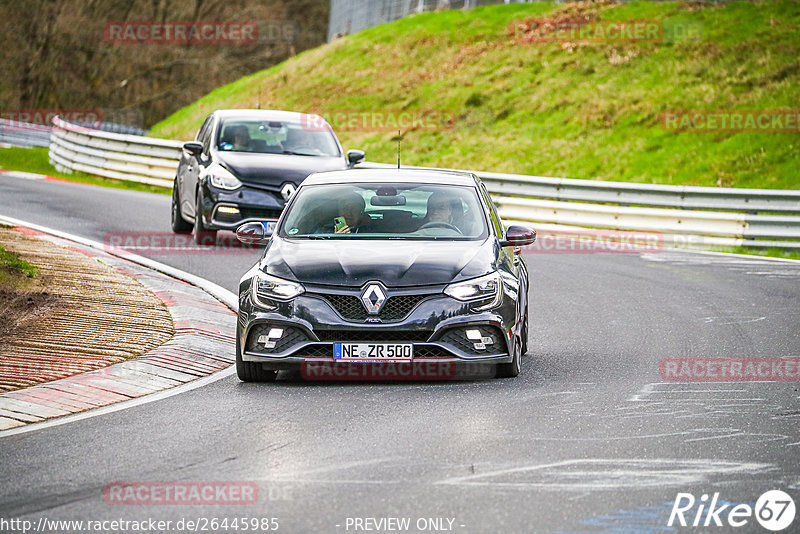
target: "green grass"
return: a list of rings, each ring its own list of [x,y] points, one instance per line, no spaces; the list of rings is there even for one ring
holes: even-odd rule
[[[49,162],[48,151],[47,147],[24,148],[12,147],[10,148],[0,148],[0,169],[20,171],[46,175],[76,182],[115,188],[164,194],[171,194],[171,189],[142,183],[105,178],[78,173],[68,174],[57,171]]]
[[[20,258],[18,254],[8,251],[0,244],[0,289],[6,290],[23,289],[31,285],[31,279],[37,278],[38,272],[36,266]]]
[[[786,259],[800,260],[800,251],[786,250],[778,248],[770,248],[766,249],[762,248],[744,247],[737,247],[733,248],[722,249],[719,251],[741,254],[761,256]]]
[[[420,14],[345,37],[216,90],[152,127],[152,136],[180,139],[192,139],[206,114],[216,109],[266,107],[319,113],[329,116],[336,111],[451,110],[457,116],[452,131],[404,131],[403,162],[409,164],[577,178],[694,185],[775,188],[800,188],[800,133],[701,133],[665,131],[658,117],[667,110],[798,109],[800,90],[800,2],[781,1],[693,4],[678,2],[632,2],[624,4],[515,4]],[[656,43],[522,44],[514,42],[509,34],[510,23],[530,17],[572,16],[582,10],[602,20],[656,19],[668,30],[689,25],[701,31],[697,39],[668,38]],[[370,161],[396,162],[396,132],[359,132],[336,129],[346,148],[365,148]]]

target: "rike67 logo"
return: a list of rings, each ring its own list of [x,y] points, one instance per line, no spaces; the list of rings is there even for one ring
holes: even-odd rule
[[[677,493],[667,526],[702,527],[706,530],[710,527],[741,527],[752,525],[748,530],[752,532],[753,518],[765,529],[775,532],[786,530],[794,522],[796,510],[795,504],[791,496],[780,490],[770,490],[761,495],[756,502],[754,507],[747,503],[735,503],[719,500],[719,493],[714,493],[710,500],[708,494],[703,494],[699,500],[689,493]]]

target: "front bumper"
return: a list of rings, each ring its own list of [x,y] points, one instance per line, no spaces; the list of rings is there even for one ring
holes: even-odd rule
[[[269,310],[253,307],[248,291],[241,292],[237,339],[243,361],[263,363],[265,368],[278,370],[293,369],[307,362],[324,362],[342,364],[341,360],[334,360],[334,342],[385,343],[383,342],[412,343],[414,352],[413,362],[446,362],[454,364],[494,364],[511,362],[510,333],[514,325],[514,303],[506,299],[498,309],[477,313],[471,311],[470,306],[444,295],[441,288],[413,289],[397,292],[390,296],[409,297],[416,295],[415,303],[403,318],[395,316],[378,324],[368,323],[333,305],[330,299],[308,287],[306,293],[289,302],[270,302],[275,308]],[[466,330],[477,330],[492,341],[482,346],[467,338]],[[267,343],[258,343],[273,329],[281,329],[281,337],[267,340],[275,344],[267,348]],[[390,365],[397,362],[381,362]]]
[[[227,230],[234,231],[241,225],[247,222],[278,219],[285,205],[280,193],[252,187],[246,184],[234,191],[229,191],[218,189],[207,184],[203,185],[201,201],[201,214],[206,230]]]

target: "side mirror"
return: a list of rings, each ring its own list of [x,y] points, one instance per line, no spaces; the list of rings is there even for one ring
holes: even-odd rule
[[[236,231],[237,239],[244,244],[253,245],[266,245],[269,241],[270,237],[274,231],[275,227],[277,221],[265,221],[261,222],[252,222],[244,224],[238,227]]]
[[[348,162],[351,167],[365,160],[365,152],[361,150],[347,150],[347,158]]]
[[[191,154],[195,156],[200,155],[203,151],[203,145],[200,143],[192,141],[193,142],[188,142],[184,143],[183,148],[185,150]]]
[[[506,239],[501,241],[500,244],[503,247],[511,246],[516,247],[526,246],[534,243],[536,239],[536,234],[535,230],[521,226],[510,226],[506,233]]]

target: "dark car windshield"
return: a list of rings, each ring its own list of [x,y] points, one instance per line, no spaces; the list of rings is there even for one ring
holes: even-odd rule
[[[297,192],[297,196],[288,208],[278,233],[283,237],[313,239],[351,239],[355,238],[390,239],[429,239],[468,240],[485,239],[488,234],[486,219],[475,188],[468,186],[440,185],[412,183],[382,183],[377,184],[317,185],[303,187]]]
[[[340,151],[332,131],[327,127],[321,127],[317,124],[297,122],[238,119],[226,119],[220,126],[216,145],[218,150],[226,152],[239,152],[285,154],[308,156],[320,156],[335,157],[340,155]]]

